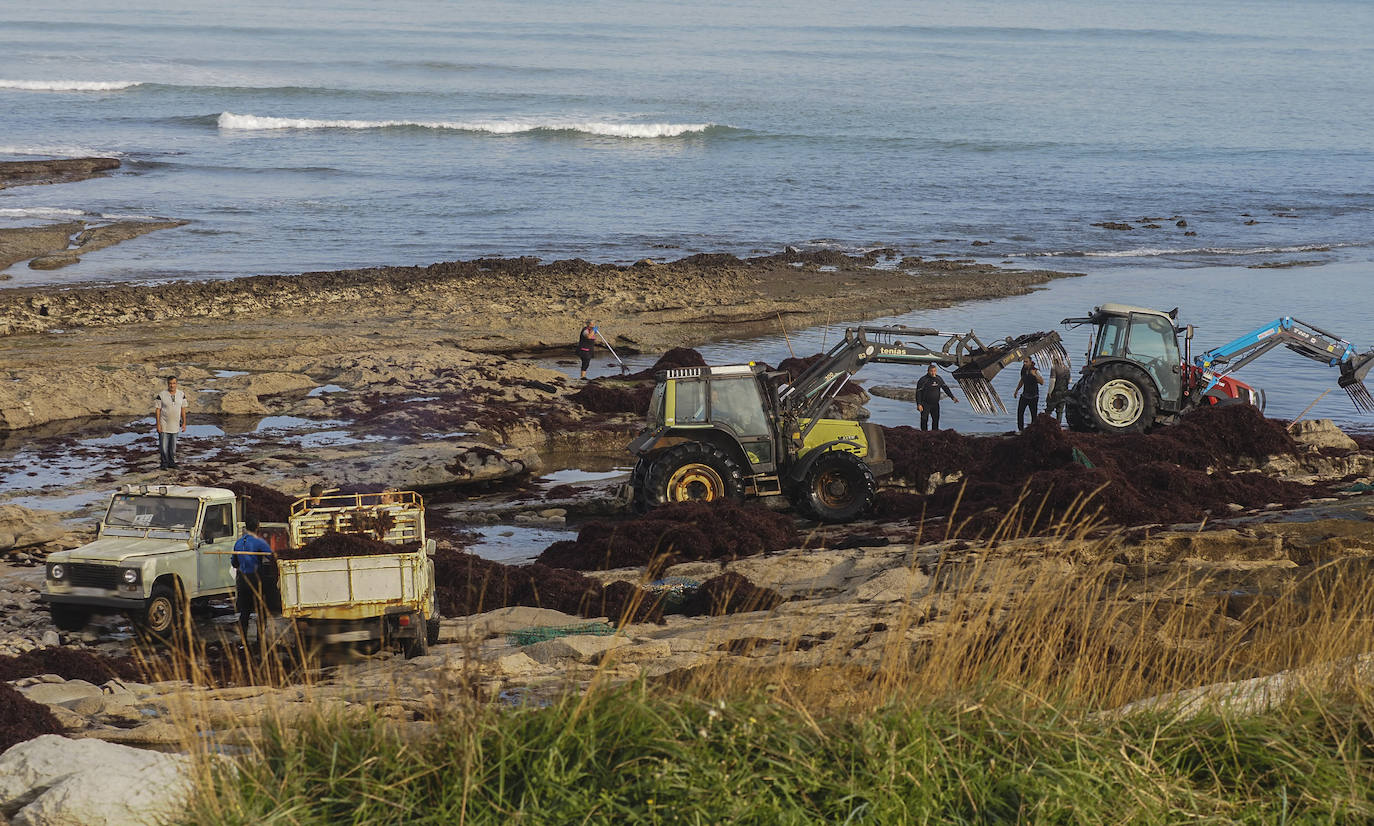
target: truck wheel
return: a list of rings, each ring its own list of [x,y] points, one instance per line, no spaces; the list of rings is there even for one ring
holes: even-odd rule
[[[641,498],[650,506],[689,501],[715,501],[723,499],[739,499],[742,495],[742,476],[739,464],[718,447],[704,442],[687,442],[667,449],[655,459],[646,472]]]
[[[1154,423],[1158,404],[1157,396],[1153,383],[1139,370],[1123,363],[1111,363],[1096,371],[1085,379],[1085,392],[1080,395],[1080,400],[1086,403],[1086,415],[1092,429],[1106,433],[1142,433]]]
[[[184,607],[179,596],[179,590],[165,584],[158,584],[153,586],[150,597],[144,610],[135,620],[135,624],[139,630],[148,635],[162,639],[169,639],[180,624],[182,612]]]
[[[50,604],[49,608],[52,621],[55,627],[60,630],[69,632],[80,631],[88,624],[92,612],[88,609],[78,606],[54,604]]]
[[[823,522],[849,522],[868,512],[875,502],[877,485],[875,477],[863,460],[848,451],[831,450],[818,458],[811,466],[794,494],[794,503],[803,514]]]

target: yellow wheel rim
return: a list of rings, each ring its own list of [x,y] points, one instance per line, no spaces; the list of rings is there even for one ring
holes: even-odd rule
[[[712,501],[725,497],[725,484],[723,478],[714,468],[702,463],[689,463],[673,472],[667,483],[667,500],[671,502],[690,501]]]

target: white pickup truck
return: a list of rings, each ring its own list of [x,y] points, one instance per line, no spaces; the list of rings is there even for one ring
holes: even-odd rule
[[[144,632],[168,638],[182,623],[187,607],[234,594],[234,575],[229,555],[242,529],[242,509],[233,491],[221,488],[166,485],[123,486],[113,494],[94,541],[75,549],[50,554],[47,559],[45,583],[39,599],[48,605],[54,623],[60,630],[81,630],[94,613],[124,612]]]
[[[425,537],[423,500],[412,491],[388,491],[380,493],[331,495],[301,498],[293,504],[288,526],[290,547],[300,548],[326,533],[353,534],[409,548],[393,553],[278,560],[282,615],[293,620],[301,640],[322,643],[376,642],[379,647],[398,647],[407,657],[425,654],[438,641],[440,620],[436,609],[433,556],[435,543]]]

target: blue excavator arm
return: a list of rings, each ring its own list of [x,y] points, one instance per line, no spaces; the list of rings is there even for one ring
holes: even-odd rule
[[[1227,343],[1194,356],[1194,365],[1202,370],[1207,382],[1203,392],[1211,389],[1223,377],[1241,368],[1278,346],[1283,346],[1305,357],[1340,370],[1339,386],[1347,392],[1356,408],[1364,412],[1374,412],[1374,398],[1363,381],[1374,365],[1374,348],[1362,353],[1352,344],[1336,335],[1291,317],[1283,317],[1249,332]]]

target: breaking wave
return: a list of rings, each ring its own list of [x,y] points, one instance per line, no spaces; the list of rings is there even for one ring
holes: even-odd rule
[[[81,91],[116,91],[141,85],[141,82],[131,81],[74,81],[52,80],[0,80],[0,89],[35,91],[53,91],[58,92]]]
[[[1024,257],[1085,257],[1118,258],[1154,257],[1177,255],[1228,255],[1243,256],[1287,253],[1328,251],[1334,248],[1355,245],[1346,243],[1327,243],[1289,246],[1159,248],[1149,247],[1120,250],[1085,251],[1054,251],[1026,253]]]
[[[721,128],[717,124],[705,123],[693,124],[661,123],[626,124],[589,121],[471,121],[337,120],[272,117],[224,112],[218,116],[217,125],[222,130],[346,129],[355,130],[417,128],[508,135],[539,132],[573,132],[599,136],[625,138],[655,138],[674,137]]]

